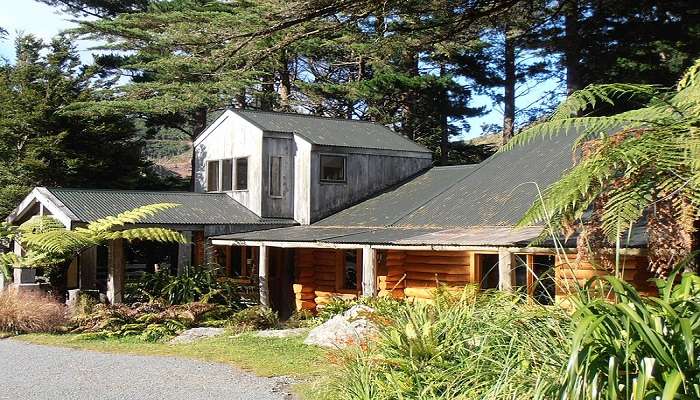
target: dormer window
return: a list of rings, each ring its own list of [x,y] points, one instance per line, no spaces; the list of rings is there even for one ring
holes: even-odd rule
[[[235,176],[236,174],[235,184],[235,190],[248,190],[247,182],[248,183],[248,158],[238,158],[235,160],[236,164],[236,169]]]
[[[332,155],[320,155],[320,178],[321,182],[340,183],[346,182],[346,158],[342,156]]]

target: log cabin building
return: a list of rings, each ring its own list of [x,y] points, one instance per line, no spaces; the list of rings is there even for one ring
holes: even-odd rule
[[[176,273],[187,266],[216,262],[227,275],[258,282],[261,303],[272,306],[284,317],[296,310],[315,310],[335,297],[384,296],[428,301],[435,286],[458,289],[471,284],[486,288],[523,291],[544,304],[565,296],[569,287],[591,276],[609,273],[597,268],[594,260],[575,260],[575,243],[571,239],[556,247],[553,240],[542,240],[546,226],[514,227],[538,196],[538,192],[557,180],[572,164],[573,132],[539,140],[506,152],[499,152],[480,164],[433,168],[430,151],[380,125],[368,122],[259,111],[227,110],[195,140],[195,192],[154,192],[50,188],[36,188],[7,219],[18,224],[35,215],[53,215],[69,228],[145,204],[168,202],[182,205],[149,218],[144,224],[174,228],[192,239],[191,244],[171,246],[167,249],[135,248],[122,242],[111,243],[107,249],[91,249],[76,260],[69,275],[73,287],[105,289],[111,302],[119,302],[128,271],[151,270],[156,262]],[[622,261],[624,278],[645,287],[648,277],[645,253],[646,239],[642,229],[637,227],[624,247]]]

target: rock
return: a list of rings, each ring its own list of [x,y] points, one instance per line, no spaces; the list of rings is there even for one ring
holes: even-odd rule
[[[254,335],[261,337],[286,338],[289,337],[298,336],[302,335],[308,332],[308,328],[295,328],[293,329],[289,329],[267,330],[263,330],[254,332]]]
[[[195,341],[207,338],[218,336],[224,334],[225,330],[224,328],[193,328],[184,331],[170,341],[171,344],[191,343]]]
[[[373,314],[375,310],[367,306],[361,305],[357,305],[342,314],[337,315],[319,326],[311,330],[304,343],[310,345],[314,345],[333,348],[343,348],[353,345],[361,344],[376,336],[378,332],[377,326],[367,318],[367,314]]]

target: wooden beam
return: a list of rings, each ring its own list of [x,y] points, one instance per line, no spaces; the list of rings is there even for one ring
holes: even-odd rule
[[[126,263],[124,251],[124,239],[117,239],[109,242],[108,247],[108,271],[107,294],[108,299],[111,304],[121,303],[123,299],[125,272]]]
[[[376,295],[377,291],[377,279],[376,256],[376,251],[369,246],[362,246],[362,295],[368,297],[372,297]]]
[[[192,231],[181,231],[182,235],[184,236],[188,243],[182,243],[178,244],[178,253],[177,270],[177,274],[180,275],[184,273],[187,267],[192,266],[192,254],[193,244],[192,242],[193,238]]]
[[[509,248],[501,247],[498,254],[499,256],[499,262],[498,266],[499,274],[499,289],[506,291],[513,291],[513,281],[514,273],[512,265],[513,263],[513,255]]]
[[[262,306],[270,307],[269,282],[268,283],[269,267],[269,250],[267,246],[261,245],[259,248],[259,264],[258,268],[259,284],[259,301]]]

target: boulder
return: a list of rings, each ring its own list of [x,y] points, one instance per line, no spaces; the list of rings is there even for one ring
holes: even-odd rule
[[[207,338],[218,336],[224,334],[225,330],[224,328],[209,328],[205,327],[203,328],[194,328],[186,330],[181,333],[170,341],[171,344],[176,344],[191,343],[195,341]]]
[[[378,329],[376,325],[368,317],[376,311],[370,307],[362,305],[356,305],[345,312],[334,317],[310,331],[304,343],[308,345],[314,345],[333,348],[344,348],[353,345],[361,345],[377,335]]]

